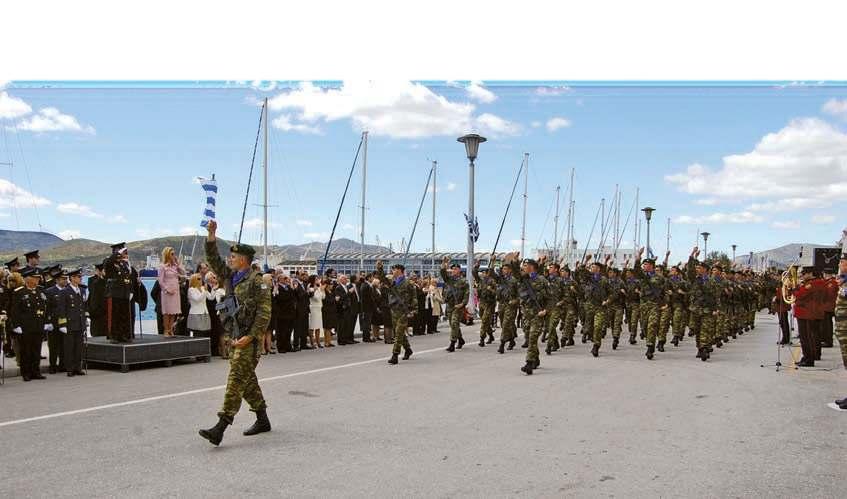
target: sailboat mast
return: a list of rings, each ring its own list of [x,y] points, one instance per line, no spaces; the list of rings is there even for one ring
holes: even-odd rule
[[[521,256],[525,257],[526,223],[527,201],[528,179],[528,171],[529,167],[528,163],[529,153],[524,153],[524,182],[523,205],[523,212],[521,234]]]
[[[362,135],[363,145],[363,162],[362,185],[361,211],[360,242],[360,259],[359,270],[364,271],[365,218],[366,195],[367,177],[367,155],[368,131],[363,131]]]
[[[435,254],[436,250],[436,210],[437,164],[437,160],[432,162],[433,179],[432,184],[433,188],[432,199],[432,245],[431,249],[432,253],[431,273],[435,276],[436,268],[436,258]]]
[[[554,237],[552,249],[553,253],[551,256],[551,258],[554,262],[557,261],[558,245],[558,232],[559,210],[560,188],[557,184],[556,191],[556,201],[555,210],[556,214],[554,220]]]
[[[264,144],[263,148],[264,160],[264,195],[263,212],[264,216],[263,231],[263,246],[264,268],[268,269],[268,165],[268,141],[268,123],[267,119],[268,107],[268,98],[265,98],[263,110],[264,114]]]
[[[567,240],[565,244],[565,253],[567,256],[567,261],[570,261],[571,251],[571,247],[573,236],[572,226],[573,222],[573,201],[574,179],[574,169],[572,168],[569,191],[567,230]]]
[[[633,229],[633,258],[638,249],[639,237],[640,217],[638,214],[640,210],[639,201],[639,188],[636,188],[635,213],[634,211],[635,219],[635,223]]]

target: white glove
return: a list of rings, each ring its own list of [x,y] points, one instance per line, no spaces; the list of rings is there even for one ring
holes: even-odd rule
[[[65,334],[68,332],[66,327],[60,327],[58,331],[62,333]]]
[[[51,332],[53,331],[53,327],[52,324],[45,324],[44,327],[44,331]]]
[[[132,301],[134,294],[132,293],[130,293],[128,299],[130,301]]]
[[[21,327],[15,327],[13,330],[14,333],[18,334],[22,334],[22,330]]]
[[[90,318],[86,318],[86,326],[90,328],[91,322]]]

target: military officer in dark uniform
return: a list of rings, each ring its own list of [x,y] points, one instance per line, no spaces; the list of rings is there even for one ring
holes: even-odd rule
[[[47,318],[47,298],[38,288],[40,274],[38,268],[27,268],[20,273],[24,278],[24,286],[16,289],[13,295],[10,319],[12,332],[19,335],[20,361],[21,374],[24,381],[29,381],[33,379],[45,379],[40,372],[40,354],[42,339],[42,335],[45,330],[45,322]]]
[[[58,312],[60,296],[67,285],[68,281],[68,274],[61,271],[53,280],[53,285],[46,287],[45,285],[44,293],[47,298],[47,314],[48,318],[45,328],[47,331],[49,356],[49,373],[54,374],[66,371],[63,352],[63,346],[64,342],[63,335],[59,330],[60,326]]]
[[[107,333],[112,343],[131,343],[132,323],[131,303],[133,296],[133,291],[137,288],[137,284],[133,282],[133,270],[129,264],[126,245],[122,242],[112,245],[112,255],[105,259],[103,263],[105,283],[106,311]]]
[[[56,297],[56,305],[52,315],[57,327],[57,332],[63,336],[63,355],[64,365],[67,371],[67,376],[83,375],[86,373],[81,369],[82,363],[82,351],[86,326],[86,300],[85,291],[81,284],[82,272],[80,268],[67,273],[69,281],[68,285],[64,287]]]
[[[9,261],[4,264],[9,273],[0,283],[0,313],[8,313],[11,308],[11,301],[13,290],[10,286],[11,278],[11,274],[19,271],[19,260],[16,256],[14,259]],[[7,358],[11,358],[15,357],[15,352],[13,346],[12,335],[8,327],[6,333],[3,339],[3,346],[2,344],[3,353]]]
[[[40,263],[40,259],[39,250],[35,250],[24,254],[27,264],[23,269],[37,269]]]
[[[88,291],[87,308],[91,322],[91,336],[106,336],[106,307],[104,269],[103,264],[97,264],[95,267],[95,274],[90,277],[88,281]]]
[[[9,261],[4,264],[10,273],[19,272],[20,270],[20,264],[19,259],[20,258],[16,257],[15,258]]]

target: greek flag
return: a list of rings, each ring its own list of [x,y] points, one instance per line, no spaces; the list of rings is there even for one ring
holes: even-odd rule
[[[216,181],[213,174],[211,179],[199,177],[197,179],[205,193],[206,197],[206,205],[204,211],[204,217],[200,224],[201,227],[206,228],[210,220],[214,220],[216,215],[216,197],[218,190]]]
[[[468,227],[469,234],[472,238],[474,242],[478,242],[479,234],[478,219],[474,216],[473,220],[466,214],[464,214]]]

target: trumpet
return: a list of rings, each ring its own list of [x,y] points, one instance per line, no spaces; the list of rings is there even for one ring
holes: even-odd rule
[[[792,264],[782,275],[781,282],[782,280],[782,296],[785,303],[792,306],[795,303],[796,299],[792,291],[799,286],[798,266]]]

